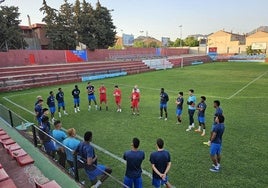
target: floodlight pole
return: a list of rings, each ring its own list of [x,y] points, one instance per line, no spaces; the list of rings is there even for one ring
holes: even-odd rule
[[[180,47],[182,47],[182,25],[179,26],[180,30]]]

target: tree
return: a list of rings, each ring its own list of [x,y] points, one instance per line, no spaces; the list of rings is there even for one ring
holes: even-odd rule
[[[9,7],[5,6],[1,6],[0,9],[0,21],[1,19],[0,26],[0,49],[6,50],[11,49],[23,49],[28,46],[23,37],[22,33],[19,27],[20,22],[21,22],[18,18],[20,14],[18,11],[18,7],[12,6]]]
[[[137,41],[134,41],[133,47],[138,48],[145,48],[146,46],[145,42],[140,40],[135,40]]]
[[[97,42],[97,48],[102,48],[106,49],[110,46],[112,46],[115,44],[116,40],[115,36],[116,34],[116,30],[115,32],[116,27],[113,25],[113,21],[111,17],[110,11],[105,7],[101,6],[100,2],[98,1],[96,5],[96,9],[94,12],[94,19],[95,17],[94,27],[95,31],[94,36],[96,38]]]
[[[173,47],[177,47],[184,46],[184,41],[182,39],[178,38],[174,41],[173,46]]]
[[[184,41],[186,46],[193,47],[199,46],[199,44],[198,40],[193,37],[187,37]]]
[[[149,48],[158,48],[159,46],[156,41],[151,41],[148,45]]]

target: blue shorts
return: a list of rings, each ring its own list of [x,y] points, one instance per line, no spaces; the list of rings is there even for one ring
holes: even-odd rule
[[[88,101],[92,101],[90,100],[96,101],[95,95],[88,95]]]
[[[65,103],[64,102],[60,102],[59,104],[58,102],[58,108],[66,106],[65,105]]]
[[[176,115],[179,116],[182,114],[182,109],[177,109],[176,111]]]
[[[56,150],[55,145],[55,143],[51,140],[47,142],[44,142],[44,147],[46,152],[49,153]]]
[[[164,185],[168,182],[168,178],[167,176],[165,180],[153,178],[152,181],[152,185],[156,188],[160,188],[162,184],[163,185]]]
[[[132,188],[134,184],[134,188],[140,188],[144,187],[142,185],[142,177],[136,178],[130,178],[126,176],[124,178],[124,184],[130,188]]]
[[[53,107],[49,107],[51,115],[52,114],[54,114],[56,110],[55,106]]]
[[[74,101],[73,99],[74,104],[79,104],[80,102],[80,98],[74,98]]]
[[[205,123],[205,117],[202,117],[198,116],[198,119],[199,123]]]
[[[167,108],[167,103],[160,103],[160,108]]]
[[[97,168],[94,170],[89,170],[85,169],[86,173],[88,177],[91,181],[95,180],[97,177],[105,173],[103,171],[107,170],[105,169],[107,168],[103,165],[97,165]]]
[[[221,153],[222,148],[221,144],[211,143],[210,150],[210,154],[211,156],[220,155]]]

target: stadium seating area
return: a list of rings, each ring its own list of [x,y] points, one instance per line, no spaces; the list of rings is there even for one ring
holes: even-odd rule
[[[8,67],[0,68],[1,75],[0,78],[0,91],[20,90],[30,88],[44,86],[48,85],[61,84],[81,81],[82,76],[91,76],[105,74],[120,72],[127,72],[127,74],[135,74],[143,72],[150,71],[148,67],[140,61],[136,61],[132,62],[129,61],[125,62],[120,62],[106,61],[108,62],[84,63],[72,63],[66,64],[44,65],[25,66],[15,67]]]
[[[149,67],[152,69],[159,70],[164,69],[173,68],[173,64],[171,62],[164,58],[165,59],[157,59],[143,60],[143,64],[144,63]]]
[[[192,65],[193,62],[201,62],[205,63],[207,62],[211,62],[211,58],[209,56],[205,55],[188,56],[184,55],[186,56],[177,57],[173,58],[175,57],[168,58],[168,62],[169,60],[173,65],[175,67],[180,67],[182,62],[183,62],[183,66],[187,66]]]
[[[35,186],[31,183],[30,178],[26,172],[25,174],[25,167],[34,163],[34,161],[30,155],[24,150],[20,147],[20,145],[13,140],[4,130],[0,128],[0,142],[1,146],[0,151],[1,156],[0,171],[0,187],[7,188],[17,188],[15,187],[26,188],[33,187]],[[61,187],[54,181],[52,181],[51,186],[53,183],[53,187]],[[44,187],[43,184],[39,187]]]

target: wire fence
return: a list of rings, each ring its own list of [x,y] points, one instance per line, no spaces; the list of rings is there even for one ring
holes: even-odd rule
[[[69,174],[69,177],[74,179],[78,182],[86,185],[92,182],[82,180],[86,177],[84,169],[86,165],[84,161],[80,156],[75,154],[71,148],[69,148],[58,141],[49,134],[45,132],[36,125],[28,121],[22,117],[6,107],[0,104],[0,117],[7,122],[10,126],[16,130],[24,137],[32,143],[37,149],[37,150],[41,152],[46,156],[51,159],[52,162],[64,171],[64,173]],[[122,181],[103,170],[94,165],[94,167],[101,171],[106,175],[110,177],[104,182],[102,187],[112,188],[115,187],[119,187],[128,188],[128,186],[124,185]],[[57,150],[56,152],[52,154],[45,151],[44,142],[40,139],[40,135],[46,136],[50,141],[52,141],[54,145],[57,144],[61,150]],[[66,152],[72,153],[72,165],[70,165],[70,161],[66,160]],[[65,155],[64,161],[62,159],[62,155]],[[83,141],[77,137],[76,137],[76,140]]]

